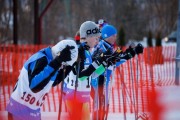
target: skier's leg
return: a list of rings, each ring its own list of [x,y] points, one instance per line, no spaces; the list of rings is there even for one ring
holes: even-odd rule
[[[99,102],[99,112],[98,112],[100,120],[101,119],[103,119],[104,109],[105,111],[104,107],[105,97],[103,93],[104,91],[103,92],[104,87],[103,89],[104,81],[104,75],[100,75],[102,76],[99,76],[98,84],[98,88]]]
[[[91,90],[91,96],[93,100],[93,106],[92,119],[94,120],[98,120],[98,105],[99,107],[98,100],[98,78],[94,79],[92,79],[91,82],[92,89]]]
[[[90,120],[90,115],[89,102],[85,102],[87,103],[83,103],[82,106],[81,120]]]
[[[93,100],[93,107],[92,116],[93,120],[98,120],[98,87],[92,87],[91,92],[91,96]]]
[[[84,104],[77,101],[71,100],[66,100],[66,105],[69,113],[70,119],[79,120],[81,119],[82,113],[81,114],[82,110],[82,105]]]

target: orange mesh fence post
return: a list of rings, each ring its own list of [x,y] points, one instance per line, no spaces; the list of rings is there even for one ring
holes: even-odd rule
[[[42,111],[45,111],[45,106],[47,104],[42,105]]]
[[[20,65],[20,70],[22,68],[25,62],[24,55],[25,57],[26,51],[26,47],[28,46],[24,45],[21,45],[21,57],[22,61]]]
[[[117,78],[116,79],[117,83],[118,97],[118,102],[119,106],[118,109],[119,107],[118,111],[121,112],[121,108],[120,105],[121,107],[120,96],[120,82],[121,84],[120,80],[123,79],[121,77],[121,73],[119,72],[120,68],[121,67],[116,68],[116,72],[115,70]]]
[[[22,66],[20,66],[21,62],[20,51],[20,47],[21,46],[17,45],[14,47],[15,51],[14,49],[13,60],[14,64],[13,69],[13,75],[14,79],[13,77],[13,81],[12,84],[13,82],[13,86],[16,82],[18,78],[20,71],[20,70]]]
[[[133,108],[135,114],[135,118],[137,114],[136,111],[136,102],[135,93],[136,95],[135,90],[135,81],[133,71],[133,59],[129,60],[130,62],[130,78],[131,86],[132,94]]]
[[[10,96],[10,88],[11,84],[9,83],[13,82],[11,80],[11,76],[10,71],[11,73],[10,68],[10,62],[9,64],[10,60],[10,55],[11,51],[10,53],[11,49],[11,46],[8,46],[5,54],[7,55],[5,55],[6,59],[6,67],[7,73],[6,71],[7,75],[6,84],[6,90],[5,88],[6,92],[5,90],[6,94],[5,92],[6,96],[5,94],[6,100],[8,100]],[[4,102],[7,104],[7,101]]]
[[[48,104],[47,108],[48,106],[48,110],[50,113],[51,109],[50,106],[51,108],[50,104],[51,106],[50,101],[50,96],[48,94],[46,98],[48,103]]]
[[[134,84],[133,82],[134,86],[134,89],[135,93],[134,91],[135,97],[135,102],[134,100],[135,108],[136,113],[138,113],[138,90],[139,92],[138,88],[139,90],[138,85],[138,72],[137,74],[138,70],[138,58],[137,57],[139,56],[137,56],[133,58],[132,61],[133,70],[133,74]]]
[[[131,87],[131,83],[130,79],[131,81],[130,76],[131,76],[130,73],[131,75],[130,70],[130,64],[129,66],[130,62],[131,61],[127,61],[127,66],[128,64],[127,68],[128,66],[128,82],[127,80],[128,89],[130,93],[129,97],[131,102],[130,103],[130,112],[133,113],[133,109],[132,96],[132,91],[130,85]]]
[[[53,112],[54,110],[56,113],[56,108],[55,97],[54,86],[52,89],[52,96],[54,108]]]
[[[16,70],[17,68],[17,64],[16,53],[15,49],[16,51],[16,45],[14,45],[12,49],[12,59],[11,60],[13,73],[12,71],[12,79],[10,80],[14,80],[15,76],[15,72],[18,70]]]
[[[60,93],[61,95],[60,89],[60,87],[59,89],[60,85],[57,86],[58,98],[58,102],[61,102],[60,101]],[[61,103],[59,103],[59,104],[60,104]]]
[[[124,80],[124,73],[122,68],[121,70],[121,67],[118,67],[117,71],[117,75],[118,73],[120,77],[119,76],[120,80],[120,81],[118,82],[122,84],[121,85],[122,93],[121,91],[122,94],[122,98],[123,110],[124,116],[126,119],[126,111],[127,113],[126,108],[126,88]],[[122,110],[121,109],[121,105],[120,98],[121,100],[120,96],[121,98],[120,93],[121,92],[119,92],[118,93],[119,98],[118,96],[119,102],[119,112],[123,111]],[[120,89],[119,85],[120,85],[119,83],[118,85],[118,91],[119,91],[121,90]],[[122,65],[123,68],[125,66]]]
[[[146,73],[145,71],[146,75],[145,83],[147,84],[145,84],[147,87],[146,86],[146,90],[148,93],[148,85],[149,85],[148,81],[149,77],[147,76],[149,75],[148,72],[149,74],[148,67],[149,63],[150,65],[150,61],[152,61],[150,55],[151,57],[151,51],[150,53],[151,49],[152,48],[148,48],[145,50],[148,50],[144,53],[146,58],[145,58],[147,61],[145,65],[146,66],[145,69]],[[149,101],[147,101],[148,106],[149,105]],[[148,95],[147,98],[148,100]]]
[[[24,50],[25,51],[24,58],[24,64],[26,60],[27,61],[29,57],[29,46],[25,45],[27,46],[23,46],[25,47]]]
[[[12,57],[14,45],[10,45],[12,46],[9,46],[8,60],[8,64],[9,74],[9,78],[8,85],[9,83],[8,90],[8,98],[10,98],[10,95],[12,91],[13,86],[11,84],[13,77],[12,78],[13,74],[12,63]]]
[[[140,55],[139,54],[138,59],[140,59],[141,63],[139,61],[139,69],[140,77],[139,75],[140,81],[140,92],[141,104],[142,112],[144,112],[144,98],[143,95],[144,97],[143,91],[143,86],[144,88],[143,83],[143,79],[144,81],[143,76],[142,72],[143,74],[142,68],[142,64],[144,64],[144,59],[142,59],[142,56],[144,55]]]
[[[6,67],[5,63],[6,59],[5,61],[5,45],[2,45],[1,48],[2,49],[1,56],[1,61],[2,65],[1,63],[2,68],[2,72],[0,73],[2,73],[2,77],[0,79],[3,79],[0,81],[1,83],[1,87],[2,85],[1,91],[0,91],[3,96],[1,99],[1,103],[3,104],[0,104],[1,106],[1,110],[4,110],[6,103],[5,92],[6,94],[5,89],[5,82],[6,78],[5,71],[5,65]]]
[[[121,82],[122,91],[123,103],[123,108],[124,118],[126,119],[127,106],[125,105],[127,104],[126,101],[127,96],[126,91],[126,85],[124,81],[124,74],[122,76],[122,82],[121,80],[122,84]],[[124,71],[122,68],[122,73],[124,73]]]
[[[10,93],[10,85],[11,87],[10,83],[12,82],[10,78],[11,78],[10,75],[10,62],[9,64],[10,58],[9,59],[10,54],[11,46],[7,47],[8,51],[7,49],[6,54],[7,62],[6,60],[7,65],[6,63],[7,71],[7,93],[5,94],[8,94],[8,98],[6,99],[9,99]]]

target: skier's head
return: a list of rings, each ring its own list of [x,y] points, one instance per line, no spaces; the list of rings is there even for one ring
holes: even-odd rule
[[[91,21],[87,21],[83,23],[82,23],[80,27],[80,35],[81,41],[84,40],[90,48],[92,48],[96,45],[98,40],[100,39],[98,38],[102,35],[101,34],[99,27],[94,23],[96,22]]]
[[[71,50],[71,60],[66,62],[67,65],[71,65],[77,60],[78,54],[78,48],[74,40],[62,40],[59,42],[51,48],[53,57],[54,58],[59,55],[62,50],[68,45],[70,46],[74,46],[75,48]]]
[[[111,25],[106,25],[102,28],[101,33],[102,33],[102,38],[108,41],[109,43],[114,44],[115,40],[116,40],[116,36],[117,36],[117,29],[114,26]],[[110,38],[112,38],[110,39]],[[112,40],[111,40],[112,39]]]
[[[99,27],[92,21],[87,21],[83,23],[82,23],[80,27],[80,38],[85,38],[89,37],[100,36],[101,35],[100,32]]]
[[[79,29],[76,33],[74,38],[77,44],[80,44],[80,34]]]

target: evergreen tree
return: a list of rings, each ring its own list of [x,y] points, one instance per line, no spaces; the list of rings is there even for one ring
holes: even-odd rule
[[[152,34],[151,30],[149,30],[148,35],[147,43],[149,47],[150,47],[154,46],[152,44]]]
[[[118,33],[118,37],[116,38],[118,38],[116,42],[117,44],[117,45],[121,46],[125,46],[125,32],[123,27],[121,26]]]
[[[157,32],[156,41],[156,46],[162,46],[161,39],[161,32]]]

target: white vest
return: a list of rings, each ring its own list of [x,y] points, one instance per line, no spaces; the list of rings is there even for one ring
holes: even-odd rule
[[[15,91],[12,93],[11,97],[16,101],[34,110],[38,109],[39,108],[43,105],[44,101],[48,94],[48,93],[50,90],[54,81],[52,81],[50,80],[46,86],[40,91],[36,93],[32,92],[30,88],[29,87],[29,83],[28,74],[27,70],[23,67],[19,76]]]

